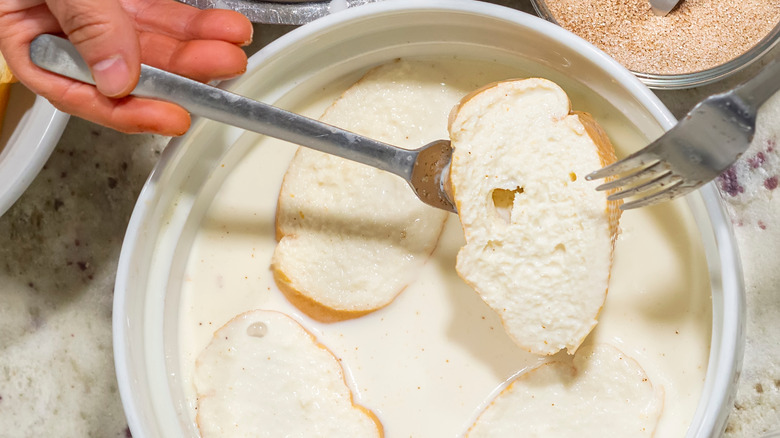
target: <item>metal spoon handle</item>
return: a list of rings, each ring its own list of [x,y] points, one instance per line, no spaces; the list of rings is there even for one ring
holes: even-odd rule
[[[146,65],[142,65],[139,82],[131,94],[135,96],[163,100],[175,103],[197,115],[307,147],[391,172],[409,180],[418,151],[404,149],[368,138],[261,102]],[[92,75],[87,65],[75,48],[67,39],[45,34],[37,37],[31,42],[30,55],[33,63],[46,70],[86,83],[95,84]]]
[[[654,13],[659,16],[664,16],[668,14],[681,0],[648,0]]]

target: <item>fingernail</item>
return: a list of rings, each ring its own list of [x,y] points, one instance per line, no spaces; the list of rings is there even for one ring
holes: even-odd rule
[[[98,90],[103,94],[109,97],[114,97],[122,94],[126,89],[130,80],[128,67],[124,59],[120,55],[116,55],[99,62],[93,65],[92,71]]]
[[[250,26],[250,35],[248,39],[239,45],[243,46],[247,46],[251,44],[253,40],[254,32],[254,25]]]

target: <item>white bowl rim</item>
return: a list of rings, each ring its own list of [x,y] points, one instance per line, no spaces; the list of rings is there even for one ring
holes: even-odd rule
[[[4,214],[21,196],[33,181],[45,164],[61,137],[70,116],[58,110],[42,96],[36,96],[32,105],[27,111],[29,116],[16,126],[6,145],[0,151],[0,217]]]
[[[394,0],[357,6],[316,20],[293,30],[267,45],[250,58],[246,72],[250,72],[294,43],[322,32],[333,26],[385,13],[436,10],[477,14],[500,20],[523,24],[571,47],[588,53],[590,61],[604,69],[613,72],[614,79],[650,111],[654,113],[664,129],[669,129],[676,123],[676,119],[656,95],[632,73],[589,42],[537,16],[499,5],[469,0]],[[726,331],[733,336],[722,337],[719,345],[711,347],[706,381],[712,380],[709,398],[722,401],[703,410],[700,402],[693,419],[700,420],[700,430],[716,430],[725,427],[724,409],[731,405],[736,389],[735,382],[739,374],[744,346],[744,290],[741,267],[731,224],[714,183],[709,183],[699,190],[712,224],[718,249],[719,265],[731,269],[721,269],[723,289],[736,291],[724,297],[723,308],[731,309],[721,327],[717,325],[713,314],[713,333]],[[132,274],[129,262],[138,244],[133,238],[142,228],[144,221],[151,211],[156,191],[151,183],[166,168],[179,144],[186,140],[186,135],[172,140],[150,175],[140,194],[128,225],[120,255],[115,287],[113,314],[113,335],[114,357],[120,395],[131,432],[140,431],[139,416],[133,400],[129,371],[125,366],[127,349],[123,330],[126,317],[124,305],[128,292],[125,286]],[[240,77],[220,84],[221,88],[230,88],[242,79]],[[711,375],[713,362],[718,366],[718,375]],[[688,430],[688,436],[696,436],[697,431]],[[203,123],[202,119],[193,123]]]

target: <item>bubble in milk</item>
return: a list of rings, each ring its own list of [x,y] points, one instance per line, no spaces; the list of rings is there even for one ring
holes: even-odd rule
[[[254,337],[261,338],[266,335],[268,331],[268,326],[263,322],[259,321],[253,323],[247,327],[247,335]]]

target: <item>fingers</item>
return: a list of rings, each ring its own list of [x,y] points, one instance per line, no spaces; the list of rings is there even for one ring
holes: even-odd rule
[[[175,104],[147,99],[133,98],[123,98],[118,101],[108,101],[106,108],[110,115],[103,120],[100,115],[92,120],[98,123],[126,133],[154,133],[169,136],[181,136],[189,129],[191,119],[188,112]]]
[[[238,12],[220,9],[209,9],[207,10],[199,11],[187,26],[186,32],[194,38],[201,39],[215,39],[227,41],[240,45],[247,45],[252,42],[253,32],[253,28],[251,22],[243,15]]]
[[[166,102],[133,97],[117,98],[108,98],[97,91],[95,87],[80,83],[70,83],[68,87],[51,101],[60,110],[125,133],[136,133],[151,132],[169,136],[180,136],[188,130],[190,123],[189,112],[174,104]]]
[[[207,82],[216,79],[225,79],[234,77],[244,72],[247,64],[247,58],[245,52],[236,45],[221,41],[205,40],[180,41],[173,38],[151,33],[141,33],[140,39],[143,50],[143,63],[150,65],[200,81]]]
[[[52,73],[46,72],[33,64],[29,55],[29,46],[32,39],[43,33],[60,33],[61,30],[57,21],[51,14],[47,6],[42,3],[25,10],[16,11],[0,17],[0,48],[12,72],[24,85],[34,92],[50,100],[58,87],[63,87],[72,82]]]
[[[159,33],[165,32],[170,37],[181,40],[219,40],[240,45],[245,45],[251,42],[253,30],[251,23],[244,15],[234,11],[218,9],[200,10],[194,7],[167,0],[122,0],[123,7],[135,20],[140,31]]]
[[[0,46],[13,72],[27,87],[51,101],[57,109],[124,132],[151,132],[167,135],[180,135],[188,129],[190,121],[189,114],[177,105],[154,100],[124,97],[135,85],[140,70],[141,50],[143,46],[143,62],[202,81],[232,77],[243,72],[246,67],[246,54],[236,45],[249,42],[252,36],[252,26],[243,15],[231,11],[213,10],[204,11],[169,0],[0,0]],[[30,40],[42,33],[67,34],[93,70],[99,88],[75,82],[40,69],[31,63],[28,52]],[[13,8],[23,3],[25,7]]]
[[[98,89],[103,94],[110,97],[119,97],[127,95],[136,85],[140,72],[140,48],[134,25],[119,3],[114,1],[96,0],[47,0],[47,5],[58,21],[63,30],[90,67]]]
[[[51,73],[43,72],[45,84],[40,87],[37,92],[47,99],[59,110],[125,133],[154,133],[170,136],[182,135],[189,129],[190,115],[186,110],[172,103],[134,97],[110,98],[104,95],[94,86],[74,81]]]
[[[246,71],[246,54],[237,46],[251,42],[253,29],[249,20],[243,15],[234,11],[215,9],[202,10],[181,3],[168,0],[122,0],[123,7],[134,19],[139,30],[144,63],[205,82],[216,79],[224,79],[236,76]]]
[[[172,136],[183,134],[188,129],[190,121],[189,114],[183,109],[174,104],[146,99],[130,98],[112,99],[101,94],[94,86],[83,84],[43,70],[34,65],[29,58],[29,43],[36,36],[43,33],[57,34],[62,32],[60,25],[47,6],[42,2],[25,9],[5,14],[0,13],[0,48],[13,72],[29,89],[49,100],[54,106],[63,111],[117,130],[128,133],[149,132]]]

